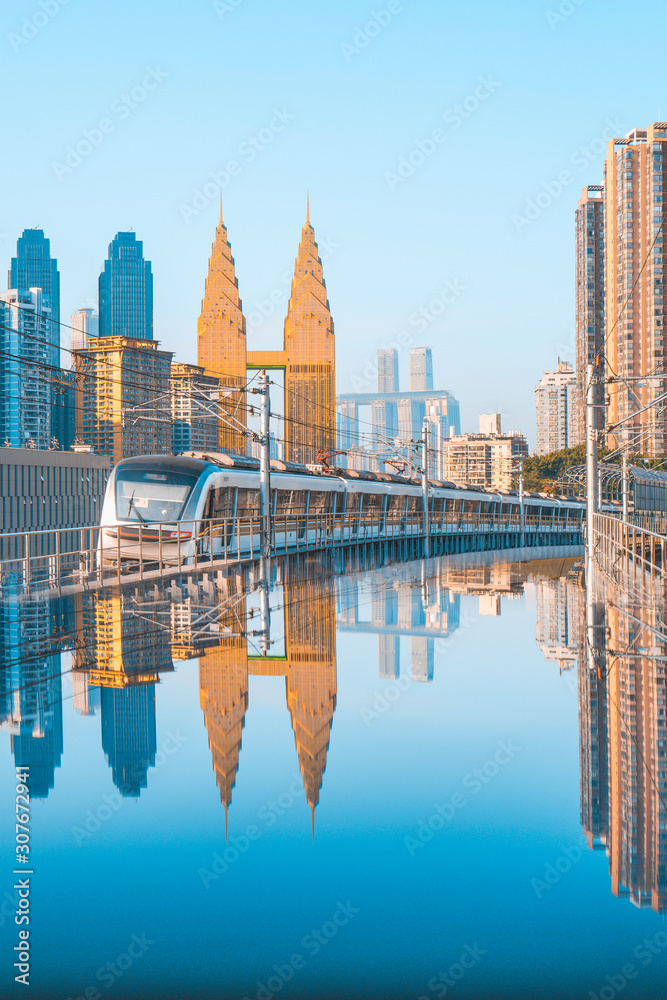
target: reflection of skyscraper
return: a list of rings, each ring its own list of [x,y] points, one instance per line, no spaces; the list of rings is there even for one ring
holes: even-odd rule
[[[102,745],[111,768],[114,783],[123,796],[137,797],[146,786],[148,769],[155,765],[156,736],[155,686],[161,672],[173,669],[170,644],[171,635],[167,628],[160,627],[157,616],[151,622],[150,613],[156,609],[156,595],[138,590],[113,593],[102,591],[82,595],[77,600],[77,642],[73,673],[85,672],[86,686],[99,687]],[[77,693],[82,682],[77,678]]]
[[[569,669],[576,665],[579,648],[581,623],[583,611],[584,591],[563,578],[558,579],[541,579],[536,582],[536,601],[537,609],[536,640],[547,662],[557,662],[560,669]]]
[[[379,650],[379,679],[397,679],[400,675],[400,639],[398,636],[381,634],[378,638]]]
[[[238,624],[246,621],[246,602],[243,600],[223,615],[220,624],[222,632],[237,633],[226,638],[217,646],[211,647],[199,661],[200,703],[203,713],[216,781],[227,816],[238,769],[242,735],[248,703],[248,673],[247,640]]]
[[[50,604],[46,598],[12,599],[5,590],[0,607],[0,656],[3,699],[0,709],[0,726],[9,731],[16,766],[27,766],[30,770],[29,787],[33,798],[46,798],[54,784],[56,768],[60,766],[63,748],[62,694],[60,652],[50,652],[54,648],[53,637],[58,631],[59,601]]]
[[[429,682],[433,680],[434,674],[434,640],[422,637],[411,637],[411,680],[421,682]]]
[[[148,768],[155,765],[156,740],[155,684],[143,684],[120,689],[103,687],[101,693],[102,746],[112,770],[113,782],[124,797],[139,797],[141,789],[147,786]]]
[[[579,680],[581,793],[581,822],[589,847],[607,847],[613,895],[629,898],[636,906],[650,906],[659,913],[667,911],[667,804],[664,790],[667,786],[667,734],[664,660],[667,644],[660,637],[662,629],[662,597],[655,596],[643,605],[618,606],[614,601],[607,604],[602,621],[602,605],[594,603],[596,647],[591,668],[582,624]],[[585,615],[582,605],[580,619]]]
[[[286,691],[297,751],[308,803],[314,816],[324,773],[337,692],[334,601],[332,579],[300,581],[289,588],[289,598],[286,602],[286,640],[288,660]]]

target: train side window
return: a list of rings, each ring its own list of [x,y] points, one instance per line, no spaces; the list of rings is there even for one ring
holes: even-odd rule
[[[403,517],[405,513],[405,495],[398,495],[394,494],[389,496],[389,501],[387,509],[387,519],[398,519]]]
[[[311,491],[310,496],[310,502],[309,513],[328,513],[332,510],[335,493],[327,491]]]
[[[423,512],[423,498],[420,496],[410,496],[408,499],[408,513],[413,514],[419,513]]]
[[[233,488],[229,487],[211,488],[205,515],[208,518],[221,518],[233,516]]]
[[[278,490],[277,494],[276,515],[297,514],[301,514],[305,513],[305,506],[306,490]]]
[[[258,516],[260,513],[260,491],[256,489],[239,488],[238,493],[237,516],[241,517]]]
[[[363,511],[364,518],[375,519],[381,516],[383,504],[383,494],[364,494]]]

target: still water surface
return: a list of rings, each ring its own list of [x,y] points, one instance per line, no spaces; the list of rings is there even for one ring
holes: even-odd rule
[[[23,995],[10,966],[18,929],[13,921],[14,768],[29,764],[32,804],[31,984],[28,997],[212,997],[228,998],[419,997],[665,997],[667,980],[664,642],[649,632],[616,609],[614,594],[597,593],[606,650],[591,672],[585,641],[585,594],[571,560],[514,564],[471,562],[469,556],[403,564],[340,578],[320,566],[276,568],[264,593],[254,577],[200,577],[54,600],[6,596],[2,606],[3,697],[0,760],[4,803],[0,823],[4,851],[0,937],[3,959],[1,996]]]

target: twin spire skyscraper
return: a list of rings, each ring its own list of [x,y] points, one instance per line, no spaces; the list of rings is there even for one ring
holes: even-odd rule
[[[220,396],[224,414],[219,425],[219,448],[223,453],[247,455],[246,385],[248,369],[272,369],[284,373],[285,397],[285,458],[290,461],[312,464],[319,452],[333,450],[335,438],[335,350],[334,329],[317,245],[307,209],[307,219],[302,231],[284,329],[283,350],[250,352],[247,348],[246,325],[221,205],[220,217],[212,249],[198,326],[198,364],[232,391]]]

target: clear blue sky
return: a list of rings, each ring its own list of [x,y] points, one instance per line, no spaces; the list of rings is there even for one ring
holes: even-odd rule
[[[23,227],[42,225],[60,262],[62,319],[80,305],[96,305],[98,275],[110,241],[119,229],[134,228],[155,268],[155,337],[182,360],[196,361],[196,325],[218,209],[216,197],[186,220],[195,193],[232,160],[240,166],[222,194],[246,316],[274,292],[285,292],[305,215],[306,188],[311,191],[311,217],[319,242],[330,246],[325,272],[337,336],[337,390],[365,389],[377,347],[395,340],[433,347],[436,383],[460,398],[463,430],[475,430],[478,412],[502,411],[505,426],[520,428],[534,442],[534,385],[559,354],[573,360],[574,274],[573,214],[582,186],[601,181],[604,130],[620,134],[667,114],[664,60],[651,51],[665,22],[664,7],[655,1],[567,0],[450,3],[439,0],[319,0],[312,2],[261,0],[134,0],[41,0],[4,0],[1,15],[4,143],[0,253],[5,268]],[[264,321],[249,323],[249,347],[281,346],[284,303]],[[564,170],[570,175],[562,191],[529,225],[517,227],[515,217]],[[53,166],[105,118],[107,133],[70,173]],[[405,181],[386,179],[436,129],[442,140]],[[446,283],[463,290],[430,310]],[[155,71],[144,100],[133,100],[149,68]],[[420,307],[430,311],[424,331],[414,324]],[[481,77],[487,81],[481,101],[473,98]],[[407,385],[407,350],[401,355],[401,376]],[[256,136],[261,151],[252,153],[248,138]],[[465,120],[454,108],[468,100]]]

